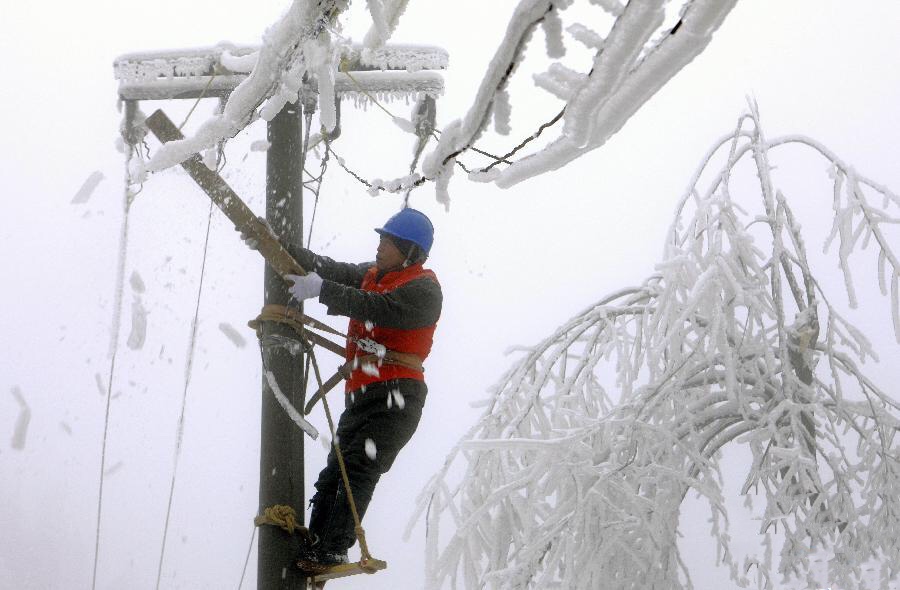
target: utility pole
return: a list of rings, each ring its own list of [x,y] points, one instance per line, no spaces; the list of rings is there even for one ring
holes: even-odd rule
[[[274,322],[263,322],[260,343],[264,370],[270,373],[262,378],[261,453],[260,458],[259,515],[268,507],[281,504],[293,507],[298,514],[298,524],[303,524],[304,504],[304,437],[280,406],[270,388],[269,379],[273,379],[295,408],[303,408],[305,392],[303,350],[291,328]],[[285,244],[302,245],[303,234],[302,195],[303,154],[302,141],[301,104],[286,104],[276,117],[268,123],[267,138],[270,145],[266,165],[266,219]],[[258,559],[258,590],[293,590],[306,587],[306,579],[296,567],[290,567],[298,549],[295,538],[278,527],[264,526],[259,528]],[[267,264],[264,273],[264,304],[288,305],[290,299],[287,283]]]
[[[296,511],[298,524],[304,523],[304,436],[278,403],[269,383],[270,377],[295,408],[303,409],[306,383],[304,351],[292,329],[275,322],[262,322],[260,345],[263,362],[260,471],[258,516],[274,505],[288,505]],[[215,98],[227,97],[248,75],[226,71],[220,59],[225,48],[219,46],[192,50],[147,52],[122,55],[114,62],[120,98],[127,106],[127,112],[135,113],[139,101]],[[336,96],[354,96],[367,100],[380,93],[432,102],[443,92],[443,77],[434,70],[446,69],[447,55],[441,48],[413,46],[386,46],[380,50],[381,66],[362,63],[359,48],[346,58],[342,72],[335,80]],[[305,156],[302,141],[302,99],[286,105],[267,126],[266,219],[284,245],[301,246],[303,239],[302,188]],[[294,565],[300,539],[275,526],[261,526],[258,530],[258,590],[293,590],[305,588],[307,580]],[[255,216],[217,173],[206,168],[196,155],[182,165],[236,226],[263,231]],[[277,243],[272,242],[269,252],[260,251],[268,261],[264,276],[264,304],[288,305],[290,297],[282,274],[291,273],[295,263]],[[181,134],[161,111],[147,118],[148,125],[163,142],[181,138]],[[228,47],[233,56],[247,55],[258,49],[253,47]],[[393,71],[385,77],[380,69]]]

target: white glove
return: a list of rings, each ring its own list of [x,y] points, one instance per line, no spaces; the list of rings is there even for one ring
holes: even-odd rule
[[[296,275],[285,275],[285,280],[293,281],[293,285],[289,289],[290,294],[297,300],[301,301],[319,296],[321,289],[323,280],[316,272],[311,272],[304,276]]]
[[[259,241],[255,238],[248,234],[240,231],[240,239],[244,241],[245,245],[252,250],[257,250],[259,245]],[[261,223],[265,225],[269,232],[273,237],[273,238],[277,239],[272,229],[270,224],[262,217],[258,217],[258,219]]]

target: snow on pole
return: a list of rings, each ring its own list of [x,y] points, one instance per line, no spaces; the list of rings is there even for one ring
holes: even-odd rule
[[[309,436],[314,440],[318,438],[319,434],[318,430],[310,423],[302,417],[302,416],[291,403],[281,390],[272,371],[267,370],[265,373],[266,380],[272,392],[276,399],[294,423]]]

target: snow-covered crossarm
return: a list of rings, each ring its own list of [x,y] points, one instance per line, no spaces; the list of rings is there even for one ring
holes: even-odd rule
[[[204,121],[193,135],[161,147],[141,169],[140,174],[157,171],[179,164],[192,156],[232,138],[245,127],[258,119],[271,120],[288,104],[299,100],[309,81],[314,80],[321,125],[329,133],[336,124],[336,104],[340,74],[357,65],[364,70],[401,67],[410,74],[407,78],[392,77],[393,87],[365,89],[360,81],[345,86],[345,94],[359,93],[361,97],[376,96],[387,99],[401,96],[411,99],[437,93],[439,78],[420,73],[427,67],[446,68],[447,53],[429,46],[401,46],[397,54],[381,43],[386,39],[356,48],[336,34],[339,17],[349,4],[344,0],[323,0],[313,3],[302,0],[294,0],[277,22],[267,29],[258,50],[242,47],[222,46],[205,50],[191,50],[180,56],[173,52],[158,54],[131,54],[116,60],[115,69],[126,94],[138,101],[142,95],[158,99],[172,90],[171,98],[205,94],[203,90],[207,84],[212,88],[219,76],[231,77],[216,86],[216,92],[225,94],[228,87],[234,86],[220,112]],[[396,20],[402,11],[402,3],[392,3],[388,20]],[[176,83],[167,89],[168,79],[195,78],[199,76],[208,78]],[[236,76],[246,73],[243,80]]]
[[[868,341],[834,308],[839,295],[827,293],[816,277],[834,267],[832,261],[811,261],[795,215],[775,183],[768,155],[784,145],[813,147],[830,162],[834,187],[818,197],[833,203],[841,269],[845,268],[848,299],[852,296],[851,255],[877,257],[881,293],[900,291],[895,234],[900,199],[890,190],[862,176],[819,144],[802,137],[765,140],[755,110],[739,121],[738,130],[709,153],[680,203],[656,271],[643,285],[609,295],[570,320],[519,358],[493,389],[482,418],[467,432],[420,496],[417,515],[427,515],[427,586],[504,589],[555,587],[575,590],[692,587],[679,549],[682,501],[695,492],[709,504],[710,533],[720,559],[740,587],[861,587],[865,569],[880,562],[882,584],[900,572],[900,467],[900,403],[864,374],[862,361],[874,355]],[[736,554],[729,532],[729,505],[721,471],[733,479],[737,467],[719,451],[738,446],[745,448],[744,481],[736,480],[760,525],[761,543],[769,546],[764,558]],[[829,561],[828,580],[819,578],[810,563],[811,546]],[[731,179],[736,168],[753,181]],[[896,299],[889,303],[891,316],[900,313]],[[862,250],[867,240],[875,247],[875,254]]]
[[[162,100],[176,98],[195,98],[199,96],[227,96],[243,82],[256,63],[259,47],[222,44],[214,47],[126,54],[114,60],[114,74],[119,83],[119,97],[128,100]],[[430,46],[392,45],[369,51],[358,45],[347,48],[341,60],[341,68],[352,73],[353,79],[339,73],[335,73],[335,90],[342,98],[365,99],[365,91],[386,98],[409,98],[414,100],[425,94],[436,97],[443,93],[443,76],[436,71],[446,69],[449,57],[444,49]]]
[[[385,102],[396,100],[418,100],[425,96],[439,97],[444,91],[443,78],[439,72],[425,71],[410,72],[400,71],[381,72],[363,71],[352,73],[352,78],[339,72],[334,79],[334,93],[341,99],[347,98],[359,102],[369,101],[373,98]],[[229,94],[248,77],[244,73],[212,76],[200,75],[186,77],[158,78],[121,82],[119,89],[120,98],[127,100],[160,100],[224,96]]]

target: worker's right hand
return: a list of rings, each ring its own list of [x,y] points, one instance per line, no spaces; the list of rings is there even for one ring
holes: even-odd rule
[[[316,272],[311,272],[306,275],[285,275],[284,279],[290,281],[294,284],[288,289],[292,297],[299,301],[316,297],[318,297],[321,291],[323,279]]]

